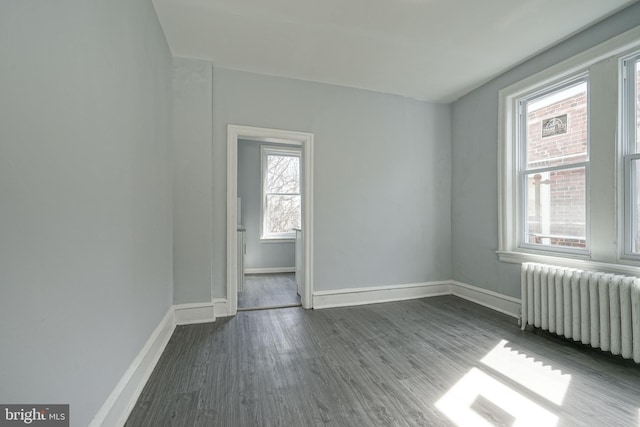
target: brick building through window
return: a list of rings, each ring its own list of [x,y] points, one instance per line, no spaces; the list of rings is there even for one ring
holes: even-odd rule
[[[531,100],[526,105],[526,170],[531,171],[527,175],[527,232],[525,237],[529,243],[579,248],[586,247],[586,168],[582,162],[588,161],[588,105],[587,82],[581,83],[543,97]],[[536,168],[547,168],[536,174]]]

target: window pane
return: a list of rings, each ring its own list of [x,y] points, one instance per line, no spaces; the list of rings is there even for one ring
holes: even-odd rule
[[[282,155],[267,155],[266,193],[300,193],[299,176],[299,157]]]
[[[631,180],[632,184],[630,201],[632,205],[631,208],[631,216],[632,252],[635,253],[640,253],[640,159],[634,159],[631,164]]]
[[[266,199],[265,224],[266,234],[289,232],[294,228],[300,228],[301,224],[301,197],[298,195],[294,196],[272,195],[267,195]]]
[[[525,239],[526,243],[575,248],[586,248],[586,171],[584,167],[538,173],[530,173],[526,175],[527,189],[527,218]]]
[[[527,169],[571,164],[588,160],[588,134],[587,81],[577,84],[528,101],[526,105],[526,147]]]

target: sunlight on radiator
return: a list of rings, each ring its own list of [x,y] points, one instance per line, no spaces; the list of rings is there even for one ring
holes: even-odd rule
[[[437,408],[459,427],[490,427],[494,425],[474,411],[471,407],[478,397],[482,396],[503,410],[515,419],[514,427],[534,426],[539,427],[554,427],[558,421],[558,417],[541,406],[533,402],[519,393],[503,384],[477,368],[473,368],[436,403]]]
[[[481,359],[481,363],[487,367],[486,371],[474,367],[447,392],[436,404],[437,408],[459,427],[493,426],[494,418],[500,418],[501,414],[512,418],[514,427],[532,426],[551,427],[556,425],[559,420],[558,416],[497,379],[499,375],[491,375],[487,372],[496,372],[559,407],[561,406],[571,381],[571,376],[566,374],[511,348],[508,341],[502,339],[494,348]],[[484,400],[495,407],[484,410],[486,418],[473,407]]]
[[[545,365],[541,362],[534,359],[507,346],[508,341],[503,340],[481,360],[482,363],[523,386],[533,392],[558,405],[562,405],[567,390],[572,376],[564,374],[559,370],[554,370],[551,366]]]

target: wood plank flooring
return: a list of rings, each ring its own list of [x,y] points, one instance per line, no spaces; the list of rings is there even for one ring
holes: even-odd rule
[[[295,273],[275,273],[271,274],[249,274],[245,276],[244,290],[238,293],[238,308],[269,307],[296,304],[300,304],[300,298],[297,294],[297,286],[295,282]]]
[[[177,327],[168,345],[129,418],[127,426],[402,426],[456,426],[435,404],[452,390],[480,387],[481,395],[466,404],[454,396],[455,412],[460,415],[467,408],[490,425],[512,425],[518,415],[511,414],[490,398],[484,384],[467,383],[474,373],[500,383],[557,418],[557,426],[640,426],[640,369],[638,365],[561,339],[544,332],[521,331],[514,319],[453,296],[315,311],[296,308],[278,310],[243,312],[232,318],[222,318],[213,323]],[[503,340],[521,355],[519,360],[535,362],[541,376],[549,367],[571,376],[564,399],[558,404],[522,385],[516,375],[510,377],[481,362]],[[533,425],[545,425],[532,415],[528,421]],[[472,421],[458,425],[480,425]]]

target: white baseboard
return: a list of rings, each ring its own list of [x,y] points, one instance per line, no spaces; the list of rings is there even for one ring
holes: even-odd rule
[[[225,298],[216,298],[212,300],[212,301],[214,312],[214,314],[215,318],[224,317],[225,317],[229,316],[229,312],[227,299]]]
[[[297,269],[294,267],[270,267],[268,268],[245,268],[244,270],[245,274],[258,274],[279,273],[294,273]]]
[[[453,295],[516,318],[520,317],[520,299],[501,294],[453,280],[448,280],[440,282],[428,282],[413,284],[359,288],[315,292],[313,296],[313,309],[319,309],[370,304],[446,295]]]
[[[123,426],[127,419],[177,325],[212,322],[217,318],[229,316],[227,298],[217,298],[208,303],[183,304],[171,306],[140,352],[133,361],[92,421],[89,427],[100,427]],[[440,281],[390,286],[382,286],[325,291],[318,291],[313,294],[313,309],[362,305],[405,300],[444,295],[454,295],[505,314],[518,318],[520,310],[520,299],[504,295],[456,281]]]
[[[382,286],[325,291],[316,291],[313,295],[313,308],[317,309],[361,305],[404,300],[421,298],[440,295],[451,295],[449,280],[442,282],[427,282],[421,283],[390,286]]]
[[[172,306],[152,334],[142,349],[125,372],[116,386],[90,424],[90,427],[107,427],[124,425],[137,400],[168,342],[175,328],[174,315],[174,307]]]
[[[174,316],[176,325],[181,325],[203,323],[209,323],[215,321],[214,305],[212,301],[211,303],[198,303],[174,305]]]
[[[140,352],[133,361],[92,421],[89,427],[119,427],[124,425],[135,405],[138,398],[164,350],[176,326],[181,325],[214,322],[217,317],[227,316],[227,299],[215,299],[208,303],[179,304],[171,306]]]
[[[459,297],[508,315],[516,318],[520,317],[521,300],[517,298],[497,293],[492,291],[455,281],[451,281],[452,294]]]

